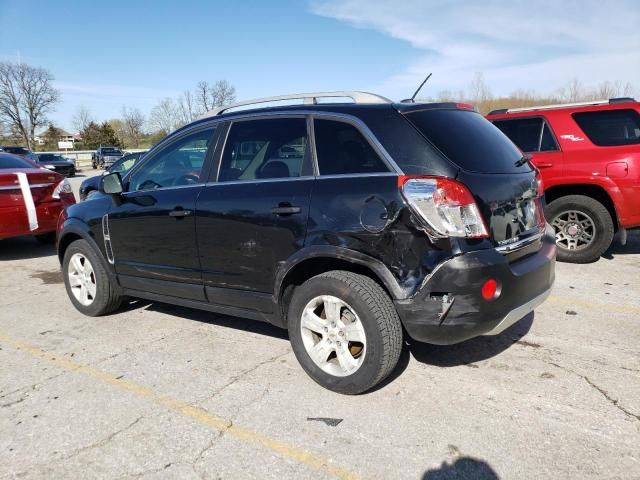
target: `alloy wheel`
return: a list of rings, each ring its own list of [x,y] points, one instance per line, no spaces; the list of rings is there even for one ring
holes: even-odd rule
[[[570,251],[582,250],[588,247],[594,242],[596,235],[596,227],[592,218],[584,212],[576,210],[570,210],[559,213],[552,221],[551,224],[554,228],[556,236],[556,244],[560,247]]]
[[[313,298],[304,308],[300,324],[302,338],[305,349],[309,356],[316,365],[325,372],[333,376],[344,377],[354,373],[362,366],[366,353],[366,337],[363,324],[354,309],[345,302],[335,296],[324,295]]]
[[[69,260],[68,269],[68,278],[71,291],[78,302],[84,306],[88,306],[92,304],[95,299],[97,287],[95,273],[93,267],[87,257],[79,253],[75,253]]]

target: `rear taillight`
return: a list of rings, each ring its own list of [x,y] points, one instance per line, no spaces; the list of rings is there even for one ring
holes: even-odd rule
[[[61,194],[73,194],[73,191],[71,186],[67,179],[63,179],[62,181],[58,183],[54,189],[52,196],[54,199],[59,199],[61,198]]]
[[[481,238],[488,237],[488,232],[474,198],[464,185],[451,179],[439,177],[422,177],[400,176],[398,182],[403,195],[412,210],[423,222],[427,233],[437,238],[456,237]]]
[[[68,179],[64,179],[57,184],[53,191],[51,195],[52,198],[58,200],[62,200],[64,205],[69,205],[75,203],[75,199],[72,188],[70,184],[67,180]]]

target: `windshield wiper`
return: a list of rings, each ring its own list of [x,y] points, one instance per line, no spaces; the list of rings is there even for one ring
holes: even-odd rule
[[[515,167],[519,167],[531,161],[531,156],[529,155],[523,155],[519,160],[514,163]]]

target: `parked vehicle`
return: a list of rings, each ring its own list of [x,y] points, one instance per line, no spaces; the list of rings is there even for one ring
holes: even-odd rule
[[[449,103],[427,104],[394,103],[377,95],[359,92],[338,92],[284,96],[233,105],[239,107],[275,100],[304,100],[304,104],[229,112],[230,107],[221,107],[166,137],[126,174],[110,173],[102,177],[101,194],[68,209],[58,225],[58,252],[70,301],[80,312],[94,317],[117,310],[125,295],[269,322],[288,329],[293,351],[306,372],[318,383],[339,393],[356,394],[374,387],[394,369],[403,347],[403,332],[416,341],[450,345],[480,335],[500,333],[542,303],[552,288],[556,247],[553,230],[544,223],[536,172],[510,140],[468,105]],[[352,97],[353,103],[317,103],[323,97]]]
[[[37,155],[28,149],[24,147],[14,146],[0,146],[0,152],[4,152],[10,154],[16,155],[26,159],[32,162],[37,162],[38,160]]]
[[[147,151],[136,152],[125,155],[102,173],[104,175],[109,172],[117,172],[121,174],[124,174],[138,162]],[[89,197],[93,192],[97,192],[99,189],[102,176],[100,175],[95,175],[84,180],[81,184],[79,190],[79,196],[81,201],[82,201]]]
[[[626,244],[627,230],[640,227],[640,104],[629,97],[602,101],[492,111],[487,117],[515,143],[522,151],[531,156],[533,164],[541,171],[545,187],[546,217],[555,229],[559,260],[577,263],[596,261],[609,247],[616,231],[620,232],[621,242]]]
[[[106,169],[110,167],[114,163],[121,158],[124,154],[119,148],[112,146],[101,146],[92,154],[92,165],[93,169],[100,168]]]
[[[74,177],[76,174],[76,168],[74,162],[62,156],[63,155],[42,153],[37,155],[39,165],[45,168],[56,172],[68,177]]]
[[[59,214],[66,206],[73,205],[75,201],[71,187],[62,175],[45,169],[36,167],[29,161],[15,155],[0,152],[0,240],[13,237],[27,235],[35,235],[39,241],[52,241],[54,237]]]

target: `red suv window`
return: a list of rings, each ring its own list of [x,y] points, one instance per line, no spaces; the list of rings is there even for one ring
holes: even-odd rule
[[[598,146],[616,146],[623,145],[640,144],[640,116],[637,111],[630,109],[612,110],[572,113],[572,117],[588,137],[592,143]]]
[[[523,152],[528,153],[554,151],[559,149],[552,133],[545,121],[539,117],[503,120],[494,120],[493,123],[497,127],[515,143]]]

